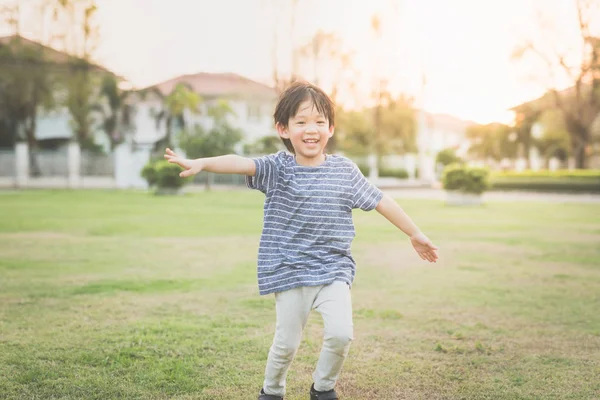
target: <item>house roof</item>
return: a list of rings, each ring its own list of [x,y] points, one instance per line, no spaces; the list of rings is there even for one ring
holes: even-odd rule
[[[18,40],[25,45],[38,48],[42,50],[47,62],[53,64],[66,64],[80,59],[80,58],[58,50],[40,43],[18,35],[12,35],[0,37],[0,47],[8,45],[13,41]],[[101,66],[93,63],[89,63],[95,71],[106,73],[113,75],[120,79],[125,79],[118,76],[112,72]]]
[[[460,132],[465,131],[468,127],[479,124],[472,121],[463,120],[451,115],[446,114],[434,113],[425,112],[425,118],[427,122],[430,126],[449,131]]]
[[[150,86],[144,90],[157,89],[164,95],[168,95],[175,87],[178,83],[184,83],[190,86],[194,91],[203,96],[211,97],[250,96],[257,96],[275,99],[278,94],[274,88],[233,73],[203,73],[184,75]]]

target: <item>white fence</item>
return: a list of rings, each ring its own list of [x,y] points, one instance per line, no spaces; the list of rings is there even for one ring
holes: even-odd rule
[[[128,144],[122,144],[109,154],[99,154],[80,149],[78,143],[71,143],[65,148],[53,151],[43,150],[30,154],[27,143],[18,143],[14,150],[0,150],[0,188],[66,188],[79,189],[92,188],[147,189],[147,183],[141,175],[141,171],[151,157],[152,145],[143,146],[138,144],[134,147]],[[417,160],[414,155],[384,157],[382,163],[386,168],[405,169],[408,173],[408,180],[391,177],[378,178],[377,165],[374,158],[352,158],[358,164],[372,167],[367,177],[375,184],[381,186],[401,186],[414,183]],[[212,185],[245,186],[244,176],[200,173],[194,178],[194,186],[204,186],[209,179]]]
[[[71,143],[65,148],[57,150],[38,150],[30,153],[27,143],[18,143],[13,150],[0,150],[0,187],[10,188],[118,188],[115,178],[115,158],[113,154],[97,154],[86,151],[81,151],[77,143]]]

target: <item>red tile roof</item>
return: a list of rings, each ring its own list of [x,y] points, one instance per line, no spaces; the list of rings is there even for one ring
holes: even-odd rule
[[[278,95],[275,89],[268,86],[233,73],[198,73],[196,74],[180,76],[152,86],[146,89],[156,88],[164,95],[168,95],[178,83],[184,83],[190,85],[193,90],[203,96],[210,97],[245,96],[257,96],[275,99]]]
[[[79,59],[79,58],[40,43],[18,35],[13,35],[7,36],[0,37],[0,46],[9,45],[12,41],[18,40],[24,45],[41,49],[47,62],[57,64],[66,64]],[[93,63],[90,63],[94,70],[115,75],[115,74],[103,67]]]

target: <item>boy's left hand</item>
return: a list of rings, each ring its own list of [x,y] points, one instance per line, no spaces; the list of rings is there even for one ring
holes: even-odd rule
[[[423,234],[420,232],[410,237],[411,243],[416,251],[422,259],[431,262],[436,262],[438,258],[437,251],[438,247],[434,245],[428,237]]]

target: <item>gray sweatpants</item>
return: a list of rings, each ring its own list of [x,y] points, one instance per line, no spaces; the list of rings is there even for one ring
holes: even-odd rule
[[[324,341],[318,362],[313,374],[313,380],[316,390],[325,391],[333,389],[337,381],[353,337],[352,306],[349,285],[344,282],[337,281],[328,285],[296,288],[275,294],[276,304],[276,330],[272,346],[271,346],[265,371],[265,378],[263,386],[265,393],[280,396],[285,396],[286,375],[300,344],[303,330],[307,322],[310,312],[314,309],[321,313],[324,323]]]

